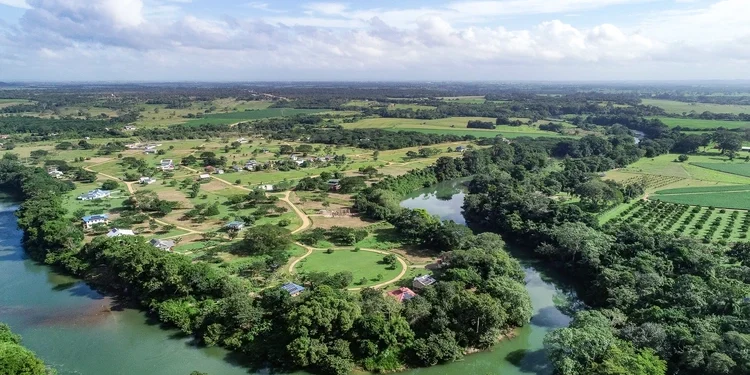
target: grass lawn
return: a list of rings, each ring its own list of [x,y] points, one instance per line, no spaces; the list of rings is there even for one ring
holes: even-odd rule
[[[729,166],[735,164],[747,165],[744,161],[724,162],[727,158],[714,154],[690,155],[690,160],[686,163],[674,162],[678,155],[672,154],[666,154],[651,158],[644,158],[619,171],[634,174],[645,174],[676,177],[713,182],[719,184],[750,184],[750,177],[737,175],[700,167],[692,163],[716,163],[720,162]]]
[[[344,271],[350,271],[353,275],[353,281],[350,287],[365,287],[378,284],[395,278],[401,272],[401,266],[398,262],[395,269],[387,269],[387,266],[379,263],[385,255],[361,250],[357,252],[350,250],[335,250],[332,254],[328,254],[324,251],[314,251],[311,255],[300,262],[297,266],[296,272],[300,273],[309,272],[323,272],[334,273]],[[366,278],[367,282],[363,284],[358,283],[361,278]],[[379,274],[383,278],[377,278]]]
[[[748,177],[750,177],[750,163],[742,161],[743,162],[735,162],[713,163],[690,163],[693,165],[704,168],[737,175]]]
[[[277,117],[293,116],[299,114],[307,114],[323,112],[327,110],[311,109],[272,108],[259,109],[237,112],[206,114],[203,118],[195,119],[191,119],[185,123],[189,125],[214,124],[231,124],[244,121],[268,118]]]
[[[560,134],[553,132],[539,130],[538,124],[530,126],[526,125],[517,127],[502,125],[493,130],[489,129],[470,129],[466,128],[468,121],[476,120],[493,122],[497,119],[492,118],[476,117],[452,117],[450,118],[431,120],[388,118],[374,118],[364,119],[354,123],[347,123],[341,124],[346,128],[375,128],[396,131],[415,131],[425,133],[439,134],[464,135],[473,135],[479,137],[493,137],[497,135],[502,135],[508,138],[515,138],[521,136],[537,137],[541,136],[560,137]]]
[[[750,191],[750,185],[729,185],[725,186],[717,186],[699,187],[677,188],[660,190],[656,193],[660,194],[673,194],[696,193],[710,193],[733,192],[737,192]]]
[[[642,104],[656,106],[662,108],[667,112],[676,114],[689,113],[693,111],[700,113],[707,111],[717,113],[730,113],[735,114],[746,113],[750,113],[750,105],[730,105],[706,103],[690,103],[677,101],[657,99],[642,99]]]
[[[650,196],[650,199],[673,203],[703,206],[708,207],[728,208],[746,210],[750,210],[750,189],[743,191],[707,193],[703,192],[676,194],[657,194]]]
[[[688,119],[664,117],[657,117],[668,126],[672,128],[679,126],[684,129],[701,129],[710,128],[712,129],[722,127],[727,129],[750,128],[750,123],[741,121],[704,120],[702,119]]]

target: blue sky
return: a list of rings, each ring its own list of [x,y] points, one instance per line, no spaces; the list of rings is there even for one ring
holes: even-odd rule
[[[633,80],[747,79],[750,57],[750,0],[542,0],[356,1],[340,2],[237,0],[0,0],[0,81],[34,80],[39,81],[224,81],[279,80]]]

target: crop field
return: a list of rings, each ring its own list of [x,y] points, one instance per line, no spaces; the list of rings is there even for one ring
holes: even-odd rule
[[[746,162],[741,162],[739,163],[690,163],[693,165],[704,168],[737,175],[748,177],[750,177],[750,163]]]
[[[734,187],[715,187],[714,190],[707,188],[692,188],[674,189],[659,191],[649,197],[650,199],[673,203],[736,209],[750,210],[750,187],[745,185]]]
[[[679,127],[688,131],[691,129],[713,129],[721,127],[728,129],[750,128],[750,123],[741,121],[704,120],[702,119],[688,119],[665,117],[657,117],[668,126],[672,128]]]
[[[234,112],[211,114],[206,115],[202,118],[192,119],[185,123],[189,125],[212,124],[231,124],[244,121],[253,120],[276,117],[293,116],[299,114],[307,114],[324,112],[324,110],[312,109],[273,108],[269,108],[265,109],[250,110],[239,112]]]
[[[373,285],[395,278],[401,270],[401,265],[397,264],[395,268],[389,270],[389,266],[379,263],[385,255],[362,250],[358,251],[348,250],[337,250],[330,253],[323,251],[316,251],[306,258],[297,264],[297,272],[301,274],[308,272],[328,272],[332,274],[337,272],[348,271],[353,274],[353,281],[350,287],[365,287]],[[367,280],[364,284],[358,283],[363,277]]]
[[[677,101],[656,99],[642,99],[642,104],[656,106],[662,108],[667,112],[676,114],[689,113],[692,111],[699,113],[707,111],[717,113],[729,113],[733,114],[750,113],[750,105],[729,105],[706,103],[690,103]]]
[[[450,102],[466,104],[480,104],[485,103],[486,100],[484,96],[461,96],[457,97],[445,97],[441,98],[443,101]]]
[[[658,201],[647,201],[639,200],[625,210],[621,212],[619,216],[610,220],[607,224],[612,225],[620,223],[638,223],[664,233],[672,233],[690,236],[701,239],[706,243],[717,241],[733,242],[746,239],[750,224],[750,212],[743,210],[737,210],[693,205],[681,202],[677,203]]]
[[[722,171],[704,168],[692,164],[699,163],[720,163],[728,167],[734,165],[738,165],[747,166],[746,162],[743,160],[728,161],[726,157],[721,156],[717,154],[690,155],[688,162],[682,163],[675,161],[677,155],[673,154],[660,155],[653,158],[643,158],[625,168],[618,171],[633,174],[680,177],[689,180],[699,180],[707,183],[722,184],[750,184],[750,177],[734,174],[727,173]]]

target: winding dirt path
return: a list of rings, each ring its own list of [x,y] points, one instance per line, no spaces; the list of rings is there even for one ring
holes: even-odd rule
[[[287,203],[302,221],[302,225],[298,228],[291,232],[295,234],[307,229],[312,225],[312,223],[307,214],[306,214],[294,204],[290,201],[289,197],[292,192],[291,190],[287,191],[283,198],[279,199]]]

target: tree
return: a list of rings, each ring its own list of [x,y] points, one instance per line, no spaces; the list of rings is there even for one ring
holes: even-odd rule
[[[687,155],[683,154],[682,154],[678,156],[677,160],[680,162],[684,162],[688,160],[690,158]]]
[[[291,235],[289,231],[276,225],[265,224],[263,225],[252,227],[246,230],[243,241],[235,246],[235,251],[243,254],[262,255],[285,251],[291,243]]]
[[[102,189],[105,190],[116,190],[119,188],[119,184],[116,181],[112,180],[106,180],[106,181],[102,183]]]
[[[393,254],[389,254],[385,256],[384,256],[382,260],[382,263],[387,265],[392,268],[395,268],[397,261],[397,259],[395,255]]]
[[[740,135],[734,132],[723,130],[715,132],[713,137],[721,151],[722,154],[724,154],[728,151],[739,151],[742,146],[742,139]]]

